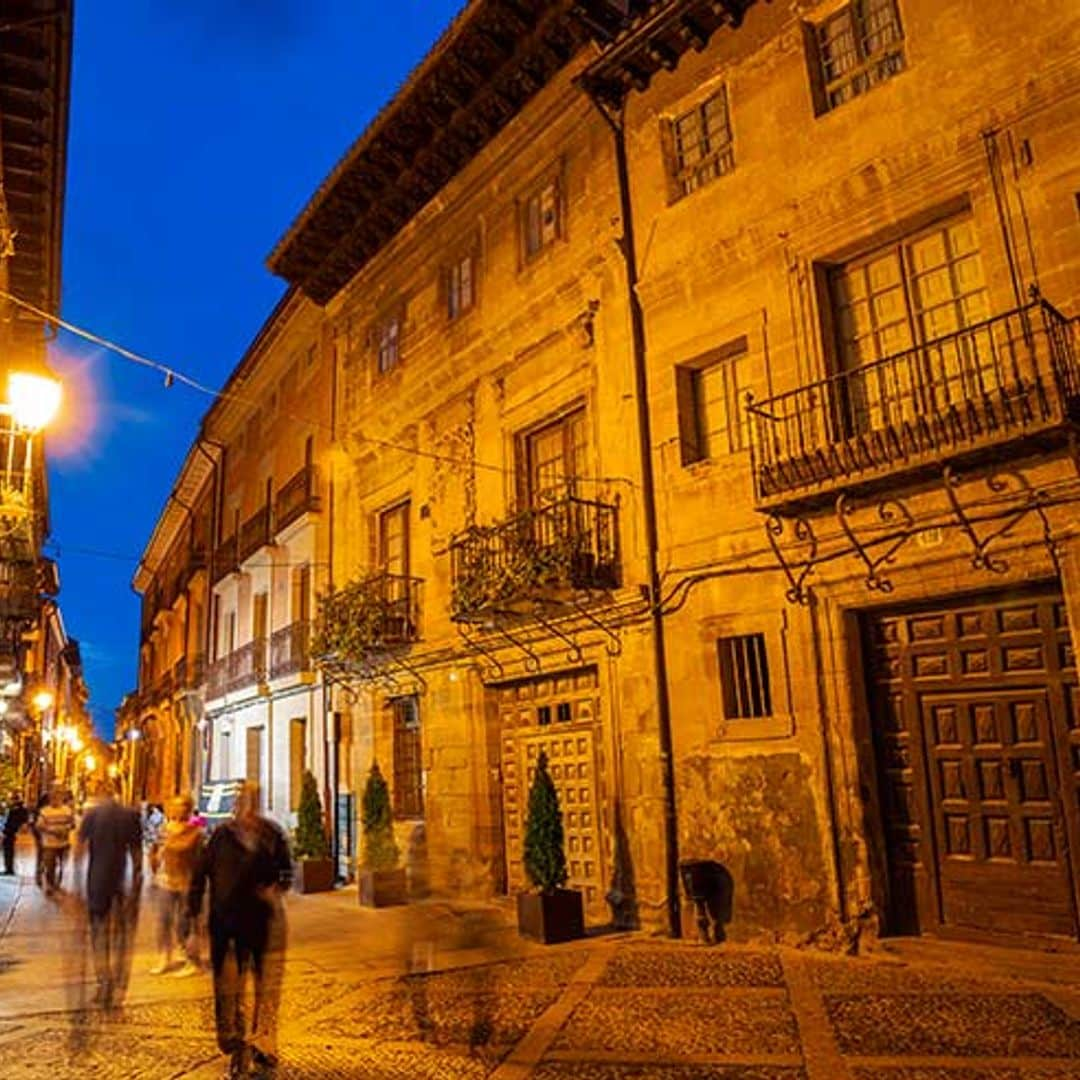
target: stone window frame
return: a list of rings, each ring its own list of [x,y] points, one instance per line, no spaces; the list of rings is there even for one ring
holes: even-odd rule
[[[441,272],[441,299],[445,317],[448,323],[457,323],[478,307],[479,297],[480,248],[478,237],[472,236],[466,240],[450,248]],[[467,298],[461,296],[461,268],[467,264],[469,268],[469,290]]]
[[[810,80],[815,116],[825,115],[861,96],[907,69],[906,38],[899,0],[846,0],[848,2],[831,4],[812,21],[803,22],[804,47]],[[882,33],[889,35],[881,44],[871,44],[872,36]],[[838,44],[846,39],[845,52],[839,53]],[[845,67],[838,72],[835,67],[844,60],[848,56]],[[885,20],[881,25],[873,25],[876,18]]]
[[[745,395],[748,385],[739,386],[736,367],[740,360],[748,363],[750,350],[748,334],[743,334],[690,360],[674,365],[676,402],[681,465],[685,468],[748,452],[750,445],[749,416],[745,408]],[[726,446],[721,453],[709,452],[707,433],[701,430],[701,378],[705,371],[725,368],[725,408],[727,413]]]
[[[790,628],[786,611],[776,615],[764,615],[756,613],[715,615],[702,620],[700,638],[704,654],[706,677],[711,689],[706,696],[712,739],[723,742],[774,740],[792,738],[795,733],[794,699],[792,694],[789,643]],[[770,678],[771,713],[766,716],[747,718],[727,718],[725,712],[719,642],[722,638],[747,637],[756,634],[763,636]]]

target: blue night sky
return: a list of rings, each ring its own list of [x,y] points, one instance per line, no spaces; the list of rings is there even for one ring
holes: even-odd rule
[[[83,0],[76,5],[63,271],[63,317],[214,386],[221,385],[285,287],[265,269],[264,258],[320,181],[415,66],[461,6],[461,0],[400,0],[393,4],[338,0]],[[139,604],[129,581],[209,399],[177,384],[166,390],[161,377],[62,333],[53,360],[65,377],[65,406],[50,447],[51,551],[60,559],[62,609],[68,633],[80,640],[96,726],[111,738],[114,708],[136,682]]]

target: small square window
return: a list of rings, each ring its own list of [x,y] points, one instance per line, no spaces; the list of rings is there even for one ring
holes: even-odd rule
[[[567,723],[571,721],[572,717],[572,710],[570,702],[560,702],[557,706],[557,720],[561,723]]]
[[[810,40],[812,73],[814,78],[818,113],[827,112],[865,92],[903,70],[905,66],[903,43],[904,37],[895,0],[854,0],[811,29]]]
[[[402,317],[401,312],[396,312],[383,319],[376,328],[377,359],[377,370],[379,374],[387,373],[398,366],[400,359],[400,352]]]
[[[472,308],[475,300],[475,257],[471,251],[454,261],[447,270],[447,313],[450,320],[455,320]]]
[[[557,177],[551,177],[526,197],[521,204],[521,224],[524,255],[526,259],[532,259],[561,236],[562,228],[561,218],[562,214],[560,188]]]
[[[718,640],[719,666],[723,707],[725,719],[733,720],[766,718],[772,715],[771,693],[764,635],[756,634],[723,637]]]
[[[544,705],[546,706],[539,706],[537,710],[537,722],[539,726],[548,726],[551,722],[551,711],[550,706]]]
[[[722,88],[698,106],[674,120],[672,124],[674,181],[678,198],[686,195],[714,179],[730,172],[735,166],[732,134],[726,88]]]

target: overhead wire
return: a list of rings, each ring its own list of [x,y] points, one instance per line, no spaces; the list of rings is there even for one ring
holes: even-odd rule
[[[47,311],[7,290],[0,288],[0,297],[67,332],[113,353],[130,362],[163,375],[166,389],[177,383],[216,400],[233,402],[255,410],[262,409],[264,400],[227,389],[216,389],[177,368],[123,346],[113,340]],[[380,448],[465,468],[474,468],[512,477],[517,474],[514,468],[413,447],[387,439],[350,430],[348,437]],[[568,474],[565,479],[577,482],[603,484],[620,484],[636,488],[636,482],[628,477],[594,477]],[[316,417],[300,416],[278,407],[280,415],[297,423],[321,429],[332,435],[334,431],[330,424]]]

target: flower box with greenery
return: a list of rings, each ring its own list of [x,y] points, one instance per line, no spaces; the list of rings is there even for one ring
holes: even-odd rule
[[[542,751],[539,756],[530,790],[523,857],[525,872],[537,891],[518,893],[517,903],[519,931],[522,936],[544,943],[556,943],[582,937],[584,933],[583,899],[580,891],[563,888],[567,875],[562,818],[557,792],[549,771],[547,755]]]
[[[363,840],[361,869],[358,875],[360,903],[368,906],[379,907],[403,904],[407,897],[407,881],[405,868],[398,865],[399,851],[394,839],[392,813],[388,787],[377,763],[373,762],[363,793],[361,811],[361,827]]]
[[[326,832],[316,778],[310,770],[305,770],[302,777],[301,794],[298,809],[298,820],[294,835],[294,851],[297,859],[296,888],[302,893],[307,893],[331,890],[334,884],[334,867]]]

